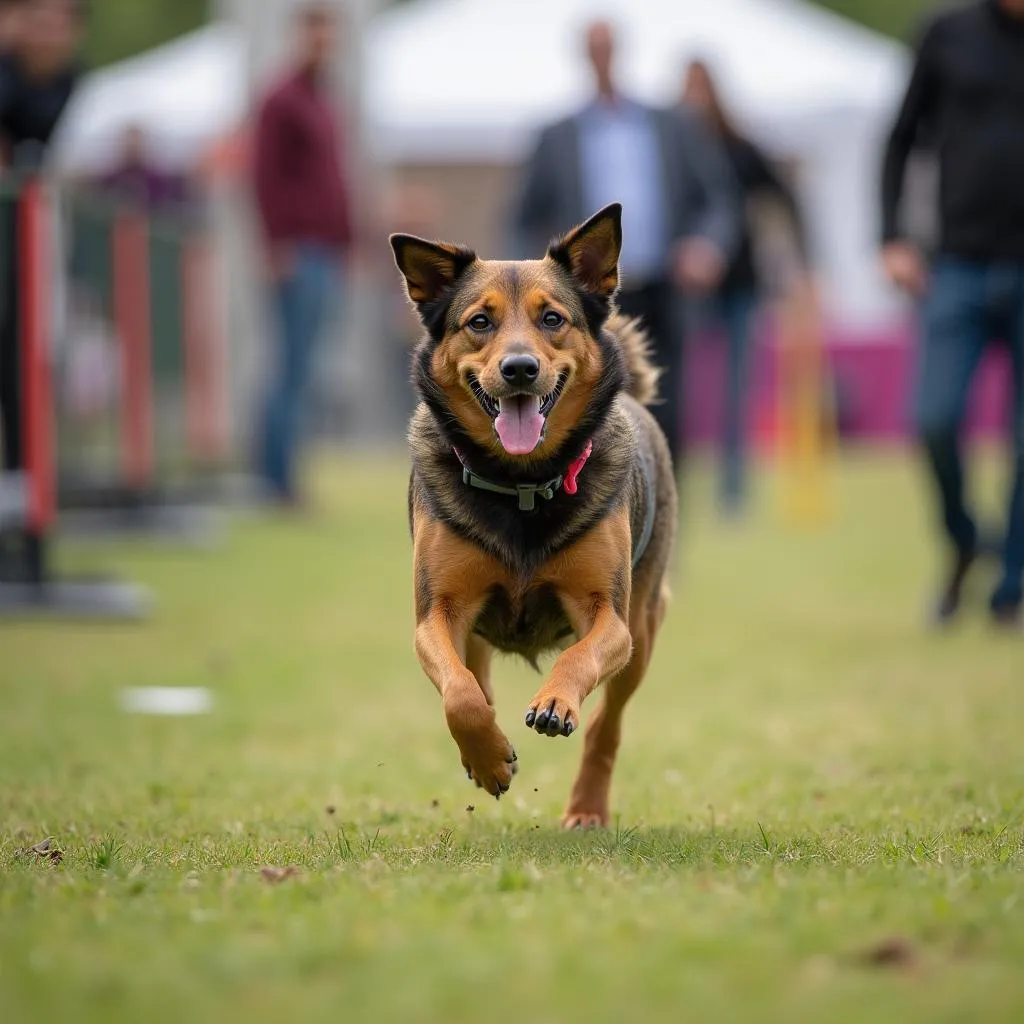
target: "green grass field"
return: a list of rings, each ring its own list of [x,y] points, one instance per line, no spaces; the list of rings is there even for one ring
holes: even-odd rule
[[[617,826],[608,833],[561,833],[556,824],[578,760],[580,738],[541,740],[521,723],[537,677],[511,661],[497,666],[498,716],[520,751],[521,772],[500,804],[467,783],[436,697],[412,656],[411,589],[402,464],[329,460],[320,490],[324,511],[308,522],[241,521],[214,554],[132,546],[70,551],[73,563],[111,566],[157,591],[160,613],[142,627],[0,626],[0,1021],[581,1021],[1007,1021],[1024,1019],[1024,759],[1024,641],[992,635],[980,613],[941,638],[922,629],[922,608],[937,565],[917,471],[896,455],[845,458],[835,484],[839,516],[830,529],[802,534],[781,529],[764,482],[762,507],[751,523],[733,529],[714,522],[706,473],[689,487],[678,592],[649,677],[630,710],[615,794]],[[123,686],[206,685],[217,697],[213,714],[187,720],[131,716],[118,707]],[[60,864],[22,851],[49,835],[64,855]],[[298,869],[276,885],[263,878],[262,867]]]

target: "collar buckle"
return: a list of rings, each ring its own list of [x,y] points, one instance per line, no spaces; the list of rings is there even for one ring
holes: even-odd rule
[[[522,484],[516,485],[515,489],[518,499],[518,506],[520,511],[528,512],[534,510],[536,506],[536,499],[538,495],[546,500],[552,500],[562,481],[561,476],[544,484]]]

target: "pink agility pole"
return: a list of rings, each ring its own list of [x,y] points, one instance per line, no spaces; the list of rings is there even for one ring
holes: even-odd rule
[[[213,327],[210,304],[211,254],[205,237],[193,236],[184,243],[181,256],[181,268],[184,340],[186,422],[188,451],[200,465],[212,466],[225,459],[227,445],[224,418],[227,403],[222,349]]]
[[[149,262],[149,231],[146,216],[129,211],[118,216],[113,229],[113,299],[114,317],[121,350],[122,392],[121,423],[121,446],[122,468],[126,484],[134,490],[141,491],[152,485],[154,470],[153,403],[151,367],[150,283]]]
[[[27,527],[33,536],[42,537],[52,528],[55,518],[55,475],[52,366],[50,357],[49,286],[49,255],[47,243],[48,197],[40,181],[32,180],[25,185],[18,209],[18,247],[21,324],[20,338],[22,361],[21,371],[23,396],[22,422],[27,491]]]

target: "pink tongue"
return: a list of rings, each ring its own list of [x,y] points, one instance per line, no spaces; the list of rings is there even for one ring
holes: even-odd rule
[[[514,455],[523,455],[531,453],[538,446],[544,426],[544,417],[539,413],[540,400],[533,396],[520,395],[513,398],[502,400],[500,404],[500,411],[495,421],[495,427],[500,441],[507,453]]]

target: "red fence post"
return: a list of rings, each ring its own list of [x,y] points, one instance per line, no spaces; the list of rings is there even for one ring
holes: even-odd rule
[[[212,311],[210,307],[211,281],[210,251],[205,238],[194,234],[183,244],[181,269],[184,337],[186,419],[188,450],[201,464],[212,465],[226,456],[226,432],[223,425],[226,397],[224,391],[225,379],[222,355],[212,323]]]
[[[114,318],[121,350],[122,387],[121,434],[122,464],[126,484],[134,490],[142,491],[152,483],[154,470],[153,391],[151,356],[149,229],[147,218],[142,213],[126,212],[118,215],[113,228],[113,296]]]
[[[28,494],[27,520],[30,533],[40,538],[52,527],[55,517],[55,499],[54,418],[49,307],[51,300],[49,250],[47,243],[47,230],[49,225],[47,196],[41,183],[33,178],[24,187],[18,209],[19,312],[20,316],[21,373],[23,394],[22,423]]]

